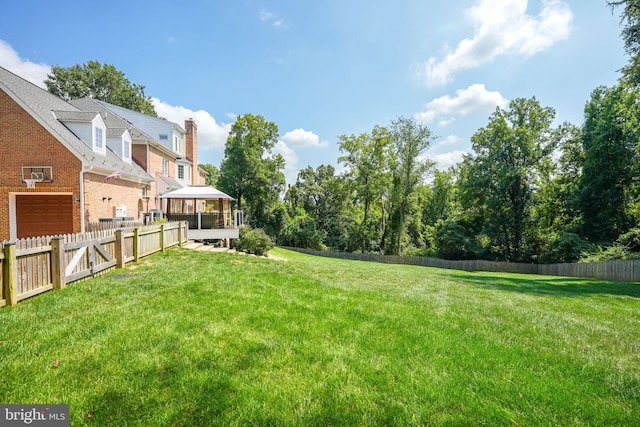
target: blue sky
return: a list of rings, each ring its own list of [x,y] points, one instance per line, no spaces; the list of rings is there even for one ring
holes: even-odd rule
[[[161,116],[181,124],[186,117],[195,117],[199,127],[200,163],[220,164],[228,131],[236,116],[245,113],[259,114],[278,125],[281,137],[275,149],[287,159],[287,181],[294,182],[300,168],[332,163],[339,169],[338,136],[368,132],[376,125],[386,125],[397,116],[414,117],[426,124],[437,137],[427,154],[442,169],[458,162],[471,148],[470,137],[485,124],[497,106],[506,107],[511,99],[536,97],[543,105],[555,108],[557,121],[581,124],[584,105],[597,85],[613,85],[626,62],[618,13],[613,14],[604,0],[451,0],[444,2],[421,0],[283,0],[119,1],[99,2],[85,1],[0,0],[0,65],[41,86],[52,65],[69,66],[95,60],[116,66],[132,82],[144,86]]]

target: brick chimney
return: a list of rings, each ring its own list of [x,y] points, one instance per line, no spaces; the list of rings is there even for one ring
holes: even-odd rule
[[[185,119],[186,140],[185,143],[185,155],[188,159],[192,161],[193,165],[191,172],[192,173],[191,180],[192,185],[196,185],[199,184],[199,177],[197,155],[197,127],[196,123],[193,118]]]

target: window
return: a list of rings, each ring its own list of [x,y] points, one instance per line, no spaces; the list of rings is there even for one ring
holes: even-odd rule
[[[184,179],[185,176],[184,171],[184,165],[178,165],[177,174],[178,179]]]
[[[96,126],[95,131],[95,148],[98,149],[102,150],[104,148],[103,129]]]
[[[162,173],[164,176],[168,176],[169,172],[169,163],[168,159],[164,159],[163,157],[162,162]]]
[[[124,142],[123,140],[123,157],[125,160],[129,160],[131,159],[131,155],[130,142],[125,140]]]
[[[173,149],[174,151],[179,153],[180,151],[180,138],[176,136],[174,136],[174,140]]]
[[[159,137],[160,140],[168,140],[168,135],[166,134],[160,134]]]

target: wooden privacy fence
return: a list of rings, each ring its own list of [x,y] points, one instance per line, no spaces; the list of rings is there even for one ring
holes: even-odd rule
[[[446,260],[433,258],[412,256],[400,256],[339,252],[320,251],[303,248],[283,247],[287,249],[313,255],[343,259],[423,266],[468,271],[502,272],[572,277],[592,278],[617,281],[640,282],[640,260],[615,261],[584,263],[534,264],[499,262],[479,260]]]
[[[173,246],[184,244],[188,239],[188,224],[183,221],[164,224],[106,230],[68,235],[31,238],[0,244],[0,307],[7,305],[16,305],[17,302],[50,290],[63,288],[69,283],[102,273],[111,269],[123,267],[128,262],[137,261],[141,258]]]

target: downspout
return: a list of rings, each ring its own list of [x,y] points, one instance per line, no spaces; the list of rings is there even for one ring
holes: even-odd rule
[[[84,180],[85,166],[83,165],[80,172],[79,177],[80,181],[80,218],[81,232],[85,233],[85,216],[84,211],[85,213],[84,204],[85,204],[84,197]]]

